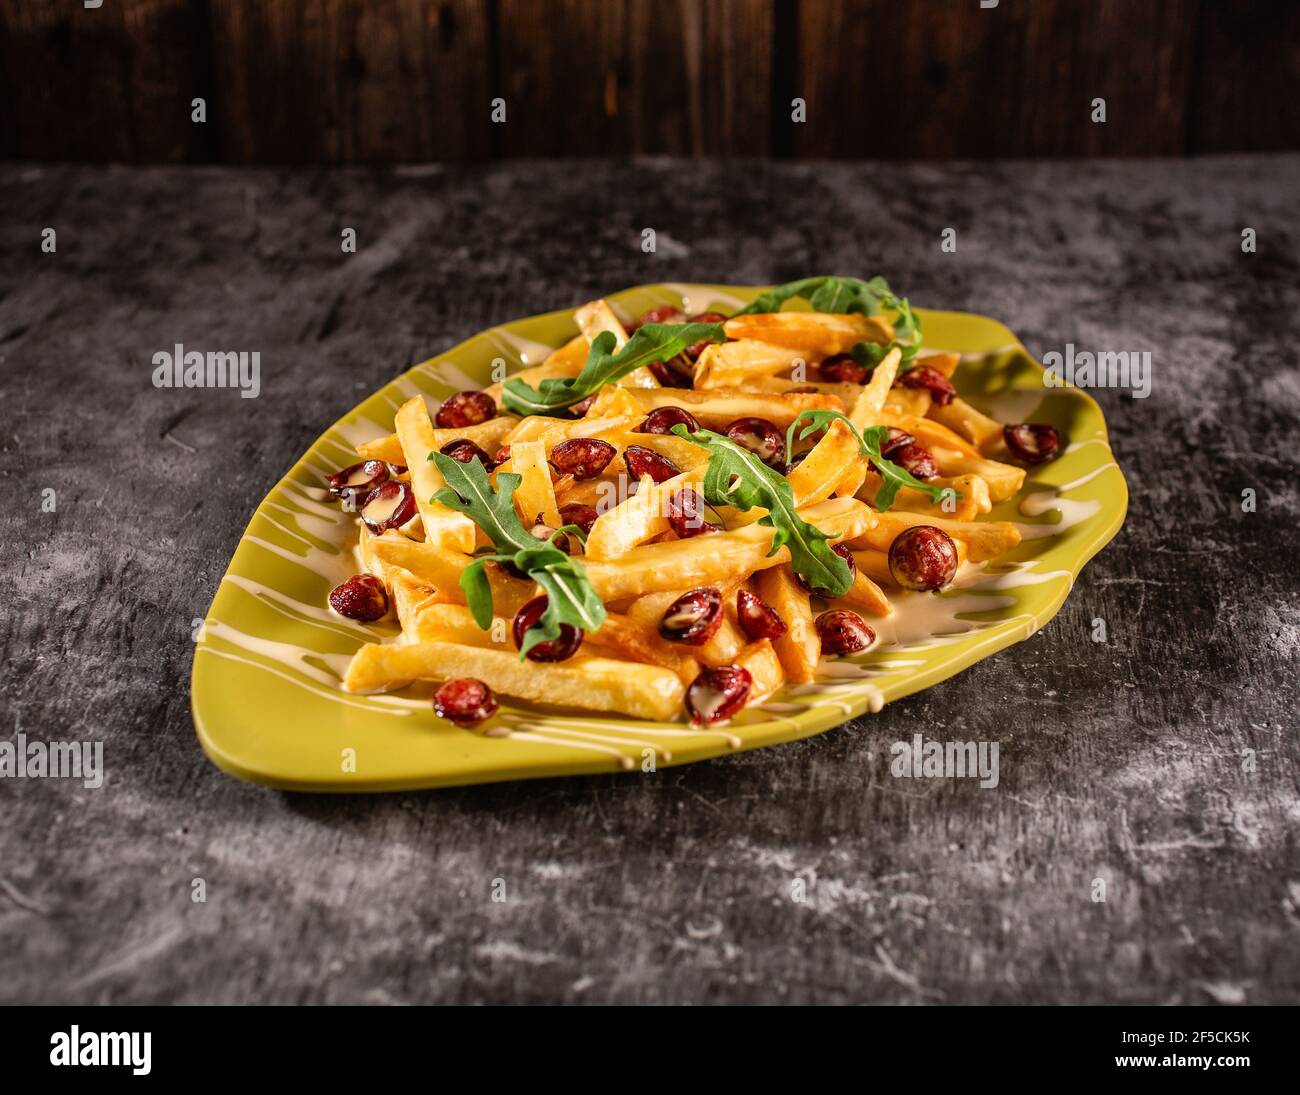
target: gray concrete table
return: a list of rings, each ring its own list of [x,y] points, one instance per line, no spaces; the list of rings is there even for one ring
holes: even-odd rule
[[[1283,157],[1194,161],[918,166],[556,162],[364,172],[0,166],[0,364],[3,370],[3,736],[103,742],[107,778],[98,790],[59,779],[0,779],[0,998],[6,1001],[373,1002],[484,1001],[1280,1002],[1300,997],[1296,483],[1300,159]],[[644,776],[570,779],[385,796],[323,797],[265,791],[222,775],[200,753],[189,716],[190,622],[203,614],[252,508],[323,427],[396,372],[492,324],[652,280],[778,281],[815,272],[883,273],[921,305],[978,311],[1005,320],[1037,354],[1065,346],[1153,351],[1152,397],[1099,392],[1133,496],[1126,528],[1085,571],[1062,613],[1041,633],[926,692],[808,741]],[[1001,741],[1001,786],[891,779],[888,745],[914,734]],[[152,353],[175,344],[261,351],[262,395],[153,388]],[[642,228],[658,231],[658,253],[641,253]],[[957,229],[957,252],[940,251],[943,228]],[[357,230],[357,254],[339,249],[345,227]],[[1091,641],[1096,617],[1107,621],[1108,642]]]

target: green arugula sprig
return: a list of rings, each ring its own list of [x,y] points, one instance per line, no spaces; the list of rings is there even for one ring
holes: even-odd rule
[[[547,597],[547,608],[536,624],[525,633],[520,650],[521,661],[534,645],[558,638],[563,623],[594,632],[603,624],[607,610],[580,563],[556,547],[555,538],[562,532],[583,535],[577,526],[567,525],[543,543],[529,533],[514,509],[513,493],[523,479],[518,474],[499,472],[495,490],[481,461],[460,462],[436,451],[427,457],[434,462],[448,485],[435,493],[433,501],[471,517],[493,543],[496,553],[478,556],[461,574],[459,582],[476,623],[486,631],[493,621],[492,591],[484,568],[488,562],[511,563],[541,586]]]
[[[874,499],[875,508],[882,512],[890,509],[901,487],[908,487],[926,493],[933,503],[941,503],[947,491],[953,492],[948,496],[959,498],[961,494],[949,488],[938,487],[920,480],[901,467],[884,458],[881,453],[881,447],[888,437],[889,429],[882,425],[859,431],[848,417],[838,411],[806,408],[798,413],[788,429],[786,439],[786,453],[793,453],[796,429],[801,421],[808,420],[809,424],[798,435],[798,440],[804,440],[813,434],[829,427],[834,420],[842,421],[858,441],[861,453],[873,463],[883,482]]]
[[[612,332],[603,332],[592,342],[586,364],[578,377],[542,379],[536,390],[518,378],[507,379],[503,385],[502,399],[506,409],[519,415],[553,415],[599,391],[605,386],[646,365],[670,360],[698,342],[722,342],[724,337],[721,323],[699,323],[673,324],[647,323],[634,333],[621,350],[614,352],[616,339]]]
[[[769,511],[757,523],[775,529],[769,557],[784,546],[790,551],[792,568],[814,587],[832,597],[840,596],[850,588],[854,579],[845,560],[830,549],[829,536],[801,519],[796,512],[792,487],[786,478],[765,465],[755,454],[719,434],[703,429],[693,433],[682,423],[673,427],[673,434],[709,450],[710,458],[702,485],[703,498],[711,505],[730,505],[744,512],[758,505]]]
[[[919,340],[908,344],[901,343],[895,339],[886,345],[864,342],[856,344],[850,351],[852,357],[867,368],[874,370],[889,352],[896,348],[900,350],[900,363],[897,371],[901,372],[911,367],[920,348]]]
[[[804,298],[815,312],[840,314],[857,313],[874,316],[889,308],[897,314],[894,324],[896,338],[920,343],[920,322],[906,298],[896,297],[883,277],[878,276],[868,280],[837,276],[819,276],[789,282],[761,294],[736,315],[777,312],[787,300],[796,297]]]

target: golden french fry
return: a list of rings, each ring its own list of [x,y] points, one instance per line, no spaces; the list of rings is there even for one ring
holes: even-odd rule
[[[772,642],[786,677],[797,683],[806,683],[814,679],[820,654],[820,641],[815,625],[809,595],[798,583],[788,567],[782,566],[769,569],[756,576],[758,594],[781,616],[787,627],[786,632]]]
[[[955,398],[943,407],[933,403],[929,409],[929,417],[956,433],[975,447],[982,455],[989,455],[1003,447],[1003,425],[983,414],[970,404],[959,398]]]
[[[883,409],[890,413],[901,415],[912,415],[918,417],[924,417],[934,405],[932,395],[927,389],[907,387],[896,385],[887,394]]]
[[[497,692],[531,702],[574,708],[602,710],[660,721],[675,719],[681,712],[685,686],[675,673],[664,667],[579,654],[559,664],[521,661],[514,650],[497,650],[446,641],[388,645],[368,644],[358,649],[346,671],[343,687],[351,692],[374,692],[413,680],[445,680],[457,677],[472,677],[482,680]]]
[[[408,628],[405,614],[403,618],[403,633],[407,642],[451,642],[474,646],[513,651],[510,629],[510,620],[496,615],[488,629],[480,628],[468,607],[462,604],[433,601],[427,597],[409,606],[411,620]]]
[[[798,507],[827,499],[849,475],[865,469],[865,461],[861,454],[857,438],[843,422],[836,420],[817,442],[804,459],[788,476]]]
[[[765,391],[780,393],[807,393],[814,392],[835,397],[846,407],[852,407],[863,390],[863,385],[846,382],[830,382],[813,379],[801,381],[784,377],[752,377],[745,382],[745,387],[752,390]]]
[[[808,363],[801,351],[748,339],[708,345],[697,361],[694,374],[694,389],[701,390],[731,387],[745,387],[753,380],[775,377],[777,373],[788,372],[799,362]]]
[[[416,579],[408,572],[400,568],[386,566],[387,576],[386,584],[390,592],[393,609],[402,628],[404,641],[411,642],[420,640],[420,615],[437,602],[438,596],[432,588]]]
[[[784,430],[800,411],[806,409],[831,409],[843,412],[844,404],[834,396],[817,392],[776,393],[763,391],[737,390],[725,393],[679,389],[662,389],[655,391],[634,390],[633,394],[645,412],[664,406],[679,406],[689,411],[706,426],[725,426],[737,418],[754,416],[767,419]]]
[[[923,525],[933,526],[946,532],[956,541],[965,542],[970,562],[982,562],[1013,549],[1022,540],[1019,531],[1013,523],[999,521],[981,522],[962,522],[934,516],[891,510],[878,515],[874,525],[860,536],[848,538],[850,548],[873,548],[879,551],[887,552],[895,537],[907,528]]]
[[[750,693],[746,701],[747,706],[755,704],[775,692],[786,681],[783,664],[775,650],[772,640],[762,639],[747,646],[736,659],[736,664],[749,671],[752,681]]]
[[[685,684],[689,684],[699,672],[699,664],[688,652],[664,640],[658,633],[656,624],[613,611],[607,611],[605,622],[598,631],[586,634],[586,640],[593,645],[606,648],[630,660],[658,665],[672,670]]]
[[[851,550],[858,572],[865,575],[879,585],[886,586],[891,589],[897,589],[898,585],[891,572],[888,563],[888,555],[886,551],[869,548]],[[960,548],[964,548],[962,541],[954,541]]]
[[[933,419],[892,413],[887,410],[882,415],[882,421],[907,431],[934,456],[941,473],[945,476],[978,475],[986,481],[991,501],[995,503],[1011,497],[1019,491],[1025,479],[1025,469],[985,458],[971,443],[948,427]]]
[[[717,631],[703,644],[689,648],[691,655],[705,666],[731,665],[747,642],[736,621],[735,590],[741,582],[734,580],[730,583],[708,583],[719,589],[723,604],[723,616]],[[627,612],[628,618],[639,622],[642,626],[654,629],[657,635],[658,626],[669,606],[688,590],[681,589],[646,594],[632,603]]]
[[[644,419],[646,412],[636,397],[628,389],[607,385],[600,391],[584,416],[584,420],[596,420],[604,418],[621,417],[634,424],[638,423]]]
[[[931,501],[929,496],[913,488],[901,487],[892,508],[912,512],[944,517],[960,521],[973,521],[981,514],[990,512],[992,507],[988,483],[979,475],[963,475],[953,477],[939,476],[925,481],[929,485],[954,492],[937,502]],[[856,496],[865,501],[872,502],[883,483],[880,476],[872,471],[868,471]]]
[[[892,614],[893,608],[886,596],[874,580],[867,574],[857,571],[854,576],[853,585],[836,601],[862,609],[875,616],[884,617]]]
[[[789,549],[784,546],[769,556],[774,529],[752,524],[730,531],[636,547],[617,560],[585,562],[586,569],[592,584],[605,602],[633,595],[736,581],[745,575],[790,561]],[[835,539],[861,536],[875,520],[874,511],[854,498],[835,498],[798,510],[801,517]]]
[[[389,565],[401,567],[409,572],[418,580],[433,587],[439,599],[448,603],[465,604],[465,596],[459,585],[460,575],[473,560],[467,555],[432,544],[415,542],[400,536],[387,533],[372,542],[371,549],[376,557]],[[535,582],[513,578],[489,563],[485,568],[493,596],[494,611],[500,616],[512,618],[519,608],[539,592]]]
[[[530,416],[522,420],[507,438],[512,454],[514,443],[526,441],[540,441],[548,452],[562,441],[578,437],[593,437],[607,440],[621,435],[644,418],[644,413],[638,407],[632,415],[611,415],[598,418],[586,418],[574,420],[557,419],[540,416]]]
[[[446,484],[434,463],[429,457],[430,453],[436,451],[434,430],[423,398],[417,396],[408,401],[396,412],[395,425],[409,472],[418,511],[422,520],[426,542],[469,553],[475,549],[477,527],[470,517],[432,501],[432,496]]]
[[[552,528],[559,528],[561,524],[545,447],[542,441],[511,442],[510,470],[522,478],[514,493],[514,500],[526,528],[531,526],[539,519]]]
[[[707,449],[672,434],[647,434],[633,433],[626,436],[626,442],[650,449],[666,457],[684,472],[707,466],[710,457]]]
[[[888,398],[901,361],[901,352],[897,347],[889,351],[873,371],[872,376],[849,413],[849,417],[855,427],[861,431],[867,427],[878,424],[880,414]]]
[[[730,339],[750,339],[800,350],[819,358],[847,352],[859,342],[888,343],[893,334],[892,324],[882,316],[869,317],[858,314],[847,315],[807,312],[751,313],[726,320],[724,331]]]
[[[698,486],[703,478],[704,466],[697,467],[656,485],[648,475],[641,479],[637,493],[600,515],[592,527],[584,549],[586,558],[604,560],[617,559],[626,551],[670,529],[667,516],[669,501],[674,493],[687,486]]]
[[[472,441],[491,455],[495,453],[511,430],[521,421],[514,416],[502,415],[474,426],[455,429],[434,429],[428,439],[433,451],[438,451],[454,440],[466,439]],[[358,453],[364,460],[375,459],[399,465],[405,464],[405,456],[398,436],[393,434],[355,446]]]

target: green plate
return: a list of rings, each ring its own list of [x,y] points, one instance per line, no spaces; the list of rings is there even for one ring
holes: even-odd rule
[[[488,386],[495,362],[513,370],[536,361],[578,332],[570,308],[494,327],[397,378],[329,428],[259,505],[218,588],[196,646],[191,688],[194,722],[204,750],[222,770],[244,779],[280,788],[319,791],[378,791],[637,769],[697,761],[734,750],[774,745],[809,736],[948,678],[981,658],[1029,637],[1058,611],[1082,568],[1120,529],[1127,507],[1127,485],[1109,447],[1104,419],[1095,401],[1077,388],[1044,388],[1041,368],[1005,326],[979,315],[921,310],[926,347],[965,355],[955,382],[964,398],[1000,421],[1049,421],[1070,443],[1059,459],[1031,473],[1021,494],[996,506],[990,517],[1019,522],[1026,537],[1017,549],[977,572],[962,575],[963,587],[937,595],[909,595],[896,623],[872,620],[884,641],[862,657],[825,662],[817,682],[782,690],[717,731],[504,703],[495,724],[510,735],[495,737],[458,730],[432,714],[427,685],[383,696],[354,696],[339,691],[339,676],[358,645],[396,634],[391,626],[354,624],[329,613],[325,601],[332,586],[355,571],[353,522],[319,497],[322,475],[356,461],[355,443],[391,432],[393,414],[403,401],[419,393],[438,401],[454,391]],[[672,284],[635,287],[608,298],[628,318],[664,302],[729,311],[757,295],[758,288]]]

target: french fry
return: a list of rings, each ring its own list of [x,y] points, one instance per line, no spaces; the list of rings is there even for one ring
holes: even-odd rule
[[[446,484],[429,454],[437,450],[435,433],[423,398],[415,396],[399,409],[395,417],[397,435],[401,442],[405,463],[410,471],[412,488],[423,525],[426,542],[467,553],[474,551],[477,527],[470,517],[432,501],[432,496]]]
[[[514,493],[516,507],[520,513],[525,527],[530,527],[539,519],[552,528],[559,528],[562,523],[559,514],[545,447],[542,441],[511,442],[510,470],[521,476],[521,481]]]
[[[891,572],[888,563],[888,555],[886,551],[869,548],[851,550],[859,574],[864,574],[878,585],[897,590],[898,586]],[[960,541],[953,541],[960,549],[966,546]]]
[[[512,429],[521,421],[515,416],[503,415],[474,426],[455,429],[433,429],[429,441],[433,451],[439,451],[453,440],[466,439],[472,441],[491,455],[495,453]],[[376,459],[398,465],[405,464],[405,456],[398,436],[394,434],[371,441],[363,442],[355,447],[363,460]]]
[[[427,598],[404,609],[399,608],[399,612],[409,612],[411,623],[407,627],[407,616],[403,614],[404,636],[408,642],[451,642],[480,647],[513,651],[510,636],[510,621],[501,616],[495,617],[490,627],[486,629],[480,628],[467,606],[453,603],[436,603]]]
[[[626,551],[668,530],[670,526],[667,516],[669,501],[672,495],[686,486],[697,486],[703,479],[703,466],[656,484],[649,475],[642,477],[636,494],[600,515],[589,533],[584,550],[587,559],[617,559]]]
[[[932,395],[927,389],[907,387],[896,385],[887,393],[884,409],[894,414],[924,417],[934,405]]]
[[[754,704],[769,696],[784,684],[785,676],[783,665],[776,652],[772,640],[762,639],[747,646],[736,659],[736,664],[749,671],[752,681],[750,693],[746,701],[747,706]]]
[[[649,434],[631,433],[624,438],[627,443],[651,449],[668,458],[683,472],[705,467],[709,460],[709,452],[702,447],[672,434]]]
[[[831,382],[816,380],[799,381],[792,378],[782,377],[752,377],[745,382],[745,387],[754,390],[781,393],[805,393],[814,392],[835,397],[846,407],[852,407],[863,389],[863,385],[846,382]]]
[[[694,389],[702,390],[730,387],[746,387],[752,380],[775,377],[779,373],[790,371],[798,362],[807,362],[801,351],[748,339],[737,341],[709,344],[697,360],[694,375]]]
[[[622,349],[628,341],[626,330],[605,299],[600,299],[581,306],[575,313],[575,318],[590,345],[601,332],[613,333],[616,351]],[[648,368],[642,366],[615,382],[619,387],[655,389],[661,385]]]
[[[888,352],[875,368],[869,381],[849,413],[849,417],[855,427],[861,431],[869,426],[878,424],[879,417],[891,390],[901,359],[901,352],[897,347]]]
[[[664,667],[579,654],[561,663],[522,662],[514,650],[498,650],[445,641],[395,645],[366,644],[356,652],[346,672],[343,686],[350,692],[374,692],[415,680],[439,681],[459,677],[472,677],[482,680],[497,692],[530,702],[572,708],[595,709],[659,721],[676,718],[681,712],[685,685],[675,673]]]
[[[800,350],[820,358],[846,352],[859,342],[888,343],[893,334],[892,324],[882,316],[869,317],[858,314],[845,315],[808,312],[778,312],[749,314],[731,318],[724,324],[724,333],[731,339],[750,339]]]
[[[562,441],[578,437],[591,437],[608,440],[612,437],[619,437],[645,417],[638,407],[633,415],[612,415],[572,420],[550,418],[539,416],[530,416],[519,422],[506,439],[511,446],[519,442],[530,441],[539,441],[545,446],[547,453]]]
[[[657,626],[622,613],[607,611],[605,621],[601,628],[586,635],[586,641],[595,646],[602,647],[630,660],[658,665],[671,670],[686,684],[690,683],[699,672],[699,665],[696,659],[662,638],[658,633]]]
[[[943,476],[978,475],[986,481],[991,501],[997,503],[1015,495],[1023,485],[1026,473],[1023,468],[985,458],[974,445],[935,419],[890,413],[886,408],[881,421],[905,430],[933,455]]]
[[[782,618],[787,627],[786,633],[771,641],[786,677],[797,683],[807,683],[814,679],[820,654],[820,640],[815,625],[809,594],[799,586],[788,566],[781,566],[766,570],[756,577],[758,593]]]
[[[801,392],[783,393],[740,390],[724,393],[678,389],[661,389],[656,391],[635,390],[633,394],[645,412],[664,406],[678,406],[688,410],[705,425],[725,426],[737,418],[752,416],[766,418],[782,429],[786,429],[799,412],[805,409],[830,409],[844,412],[844,405],[837,397],[817,392],[805,393]]]
[[[854,466],[860,463],[865,471],[865,461],[861,456],[857,438],[843,422],[836,420],[817,442],[804,459],[788,476],[797,506],[807,505],[827,499],[845,479],[847,474],[859,470]]]
[[[953,477],[939,476],[925,481],[929,485],[943,489],[951,489],[955,494],[934,503],[927,495],[913,488],[901,487],[892,508],[943,517],[961,521],[974,521],[978,515],[990,512],[992,505],[987,482],[980,475],[963,475]],[[882,480],[876,472],[868,471],[856,497],[871,503],[882,485]]]
[[[622,417],[633,423],[638,423],[644,419],[646,412],[635,396],[626,389],[607,384],[598,394],[583,418],[589,420],[617,417]]]
[[[862,609],[875,616],[884,617],[891,615],[893,611],[892,605],[877,583],[868,575],[859,571],[855,572],[853,584],[837,601]]]
[[[732,665],[747,642],[736,621],[735,590],[739,585],[739,580],[730,584],[711,583],[720,587],[724,614],[716,632],[703,644],[690,648],[693,657],[706,666]],[[688,590],[683,589],[647,594],[637,599],[628,609],[627,616],[648,628],[653,628],[657,634],[658,625],[668,607]]]
[[[955,398],[944,406],[933,404],[928,411],[930,417],[951,430],[973,445],[983,455],[991,455],[1001,447],[1003,452],[1003,425],[983,414],[970,404],[959,398]]]
[[[928,389],[910,387],[895,384],[886,395],[885,406],[897,413],[914,415],[924,417],[934,405],[932,394]],[[914,367],[926,367],[934,369],[946,377],[950,377],[960,361],[959,354],[931,354],[927,356],[915,358]]]
[[[589,578],[602,599],[608,601],[632,595],[717,584],[790,561],[789,549],[784,546],[769,556],[774,529],[753,523],[737,529],[693,538],[639,546],[617,560],[585,562]],[[875,520],[874,511],[856,499],[835,498],[801,509],[798,515],[835,539],[861,536]]]
[[[440,602],[466,604],[465,594],[459,585],[460,575],[473,560],[467,555],[432,544],[415,542],[395,534],[387,533],[373,540],[371,548],[375,556],[387,564],[408,570],[417,580],[433,587]],[[499,615],[512,618],[519,608],[539,592],[534,582],[512,578],[491,564],[484,568],[493,594],[494,611]]]
[[[930,525],[946,532],[955,540],[967,544],[969,561],[974,562],[986,561],[1014,548],[1022,540],[1019,531],[1013,523],[999,521],[979,522],[963,522],[932,516],[891,510],[878,515],[876,523],[862,535],[848,539],[850,549],[869,548],[887,552],[895,537],[907,528],[922,525]]]
[[[390,592],[393,609],[402,628],[404,640],[408,642],[419,641],[420,635],[419,625],[421,614],[437,602],[437,595],[433,589],[417,580],[404,569],[387,566],[387,586]]]

